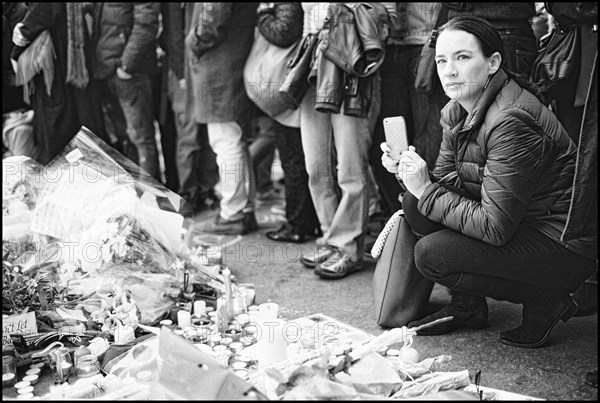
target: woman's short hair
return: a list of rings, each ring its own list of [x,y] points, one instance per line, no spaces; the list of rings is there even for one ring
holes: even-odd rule
[[[483,18],[469,15],[464,15],[455,17],[443,25],[438,30],[438,35],[447,30],[457,30],[464,31],[473,35],[476,39],[481,50],[485,57],[489,57],[497,51],[502,57],[502,67],[504,68],[505,61],[504,46],[500,35],[495,27]]]

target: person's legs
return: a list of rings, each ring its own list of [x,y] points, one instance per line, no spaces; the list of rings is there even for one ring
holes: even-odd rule
[[[285,196],[287,224],[278,230],[266,234],[271,240],[303,243],[307,236],[315,236],[320,234],[319,222],[308,186],[308,176],[305,165],[305,157],[302,147],[300,129],[284,126],[274,120],[273,126],[276,132],[276,144],[280,157],[285,180]]]
[[[150,80],[148,76],[143,74],[135,74],[130,80],[123,80],[115,76],[108,80],[111,89],[118,99],[127,123],[127,134],[132,143],[136,146],[138,157],[138,165],[156,179],[160,180],[158,156],[158,151],[155,138],[155,130],[152,106],[152,96]]]
[[[248,194],[246,181],[248,181],[248,163],[247,154],[245,151],[246,146],[242,139],[242,128],[235,122],[224,122],[222,123],[208,123],[207,125],[209,142],[216,155],[220,176],[221,186],[220,217],[226,220],[236,221],[242,218],[244,209],[248,202]]]
[[[274,158],[274,153],[276,145],[277,128],[273,122],[277,123],[268,116],[264,115],[256,119],[256,126],[257,136],[251,143],[249,147],[252,165],[256,179],[256,189],[258,195],[266,194],[273,189],[273,184],[271,179],[272,165]]]
[[[454,316],[453,320],[430,328],[422,334],[442,334],[463,326],[483,327],[487,321],[487,310],[484,306],[486,297],[523,304],[523,323],[519,328],[501,333],[500,342],[519,347],[539,347],[545,342],[551,330],[561,318],[565,322],[575,313],[576,307],[569,295],[569,291],[575,289],[595,268],[595,261],[573,253],[527,224],[522,223],[508,243],[500,247],[490,245],[452,230],[446,229],[429,234],[420,239],[415,246],[415,261],[418,269],[425,277],[449,288],[453,293],[452,303],[440,311],[421,320],[409,323],[409,327],[417,326],[445,316]],[[457,295],[467,301],[454,301]]]

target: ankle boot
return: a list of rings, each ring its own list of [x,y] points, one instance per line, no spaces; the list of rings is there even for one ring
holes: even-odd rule
[[[488,309],[486,301],[484,297],[466,294],[458,292],[453,292],[451,303],[438,311],[420,320],[410,322],[407,326],[409,328],[416,327],[445,317],[452,316],[452,320],[435,325],[418,331],[418,335],[436,335],[445,334],[459,328],[466,327],[478,329],[487,327],[488,313]]]
[[[523,317],[522,324],[517,328],[506,331],[500,333],[500,342],[514,347],[531,348],[536,348],[542,346],[546,341],[555,325],[561,320],[565,322],[571,318],[577,311],[577,305],[567,291],[541,289],[541,291],[529,299],[523,302]]]

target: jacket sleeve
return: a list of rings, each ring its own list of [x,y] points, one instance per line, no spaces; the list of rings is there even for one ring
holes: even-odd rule
[[[429,186],[419,200],[418,208],[426,217],[447,227],[495,246],[502,246],[511,238],[522,219],[536,184],[543,170],[543,157],[549,152],[547,143],[539,125],[529,114],[517,109],[501,113],[489,133],[486,147],[487,158],[484,170],[481,191],[481,202],[462,197],[435,183]]]
[[[229,3],[195,3],[192,20],[191,29],[186,40],[186,44],[191,52],[197,57],[200,57],[205,51],[216,46],[222,40],[223,36],[222,27],[231,16],[233,4]]]
[[[303,26],[304,13],[300,3],[275,3],[274,7],[265,7],[259,9],[258,20],[258,27],[262,35],[271,43],[283,48],[287,48],[301,38]]]
[[[49,29],[55,24],[60,13],[60,7],[65,7],[63,3],[45,3],[37,2],[35,3],[30,3],[29,8],[22,21],[23,25],[20,29],[21,32],[24,37],[29,40],[29,44],[23,47],[14,46],[10,57],[17,60],[22,52],[45,30]],[[12,38],[12,30],[10,34]]]
[[[173,3],[169,2],[167,3],[161,3],[162,11],[164,44],[167,55],[171,62],[171,67],[178,79],[184,79],[184,19],[184,10],[179,2]]]
[[[451,134],[444,128],[440,148],[433,172],[433,176],[438,180],[442,179],[451,172],[456,171],[456,167],[453,148]]]
[[[160,2],[145,2],[143,3],[134,3],[133,22],[133,27],[121,58],[121,64],[125,69],[129,73],[137,71],[140,64],[144,62],[144,56],[150,51],[155,51],[154,47],[156,43],[156,38],[159,26]]]

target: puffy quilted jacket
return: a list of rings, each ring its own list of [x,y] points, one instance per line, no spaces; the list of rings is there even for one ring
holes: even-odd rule
[[[437,183],[430,185],[422,195],[418,204],[419,210],[430,219],[456,231],[496,246],[501,246],[509,240],[519,225],[526,223],[532,225],[553,239],[559,241],[561,231],[564,227],[569,206],[575,165],[576,147],[553,113],[532,94],[510,79],[503,70],[499,69],[469,115],[457,102],[450,101],[442,111],[441,122],[444,130],[442,144],[433,174],[438,179],[456,171],[461,185],[474,200],[459,196]]]

